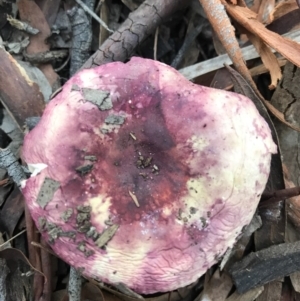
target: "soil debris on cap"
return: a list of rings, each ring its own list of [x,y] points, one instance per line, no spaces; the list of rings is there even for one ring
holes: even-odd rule
[[[84,159],[87,160],[94,162],[97,161],[97,157],[94,155],[88,155],[84,156]]]
[[[80,91],[80,87],[76,84],[73,84],[71,90],[72,91]]]
[[[38,194],[37,201],[37,203],[42,207],[40,208],[44,209],[48,203],[52,200],[55,193],[58,189],[60,187],[60,183],[57,181],[46,176]]]
[[[67,222],[71,217],[73,213],[73,209],[72,208],[68,208],[68,209],[64,211],[61,215],[61,217],[63,220],[63,221]]]
[[[90,102],[94,104],[101,110],[108,110],[113,108],[112,101],[110,97],[110,92],[108,91],[104,91],[96,89],[84,88],[82,90],[85,100]]]
[[[85,165],[82,165],[78,167],[75,169],[80,175],[84,175],[88,173],[92,170],[93,166],[93,164],[89,164]]]
[[[114,224],[103,231],[100,235],[95,242],[96,245],[100,248],[101,248],[108,242],[112,239],[119,227],[119,225],[115,224]]]
[[[124,123],[125,119],[125,117],[120,115],[111,114],[106,117],[105,122],[107,124],[122,125]]]
[[[85,206],[81,205],[77,207],[77,211],[86,213],[90,213],[92,209],[91,206]]]

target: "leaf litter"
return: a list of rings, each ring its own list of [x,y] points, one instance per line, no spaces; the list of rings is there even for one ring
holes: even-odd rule
[[[299,50],[299,19],[293,17],[298,8],[295,1],[253,1],[253,6],[248,6],[242,1],[227,1],[223,0],[205,1],[193,1],[190,7],[184,1],[154,1],[156,3],[128,0],[117,3],[98,3],[100,14],[109,28],[121,30],[111,35],[102,25],[99,45],[83,48],[88,54],[80,64],[88,67],[114,60],[126,60],[134,53],[146,57],[153,57],[156,52],[157,59],[170,64],[177,54],[188,36],[194,40],[183,53],[186,57],[189,51],[194,54],[187,59],[181,60],[180,68],[190,70],[200,64],[209,66],[196,75],[185,74],[190,78],[195,78],[195,83],[211,83],[211,71],[220,69],[224,62],[232,64],[251,88],[256,96],[275,117],[275,132],[279,128],[279,142],[283,151],[283,163],[278,157],[273,165],[270,183],[266,195],[280,190],[287,193],[277,199],[290,197],[284,188],[295,188],[295,194],[300,183],[295,178],[295,168],[291,167],[288,153],[289,145],[285,137],[291,137],[292,141],[298,141],[296,130],[300,127],[294,120],[292,116],[297,107],[297,98],[291,103],[287,110],[282,111],[281,98],[270,102],[270,89],[275,91],[274,95],[282,92],[277,92],[286,75],[280,71],[288,61],[300,67]],[[72,49],[72,27],[68,21],[67,11],[71,9],[70,4],[62,5],[61,1],[40,1],[38,5],[33,1],[21,0],[18,5],[8,4],[5,9],[11,18],[40,31],[27,34],[31,44],[19,45],[25,49],[28,58],[33,56],[32,62],[42,56],[50,51],[59,49],[59,45]],[[16,64],[13,51],[9,55],[2,46],[0,52],[1,59],[9,68],[9,77],[3,73],[3,65],[0,69],[0,82],[16,76],[21,84],[15,89],[8,84],[0,85],[0,94],[4,107],[0,108],[9,113],[16,128],[20,131],[27,117],[41,115],[45,104],[41,102],[40,88],[28,80],[27,73]],[[283,212],[284,207],[264,201],[258,212],[262,214],[262,227],[254,232],[254,239],[249,239],[249,234],[240,246],[246,251],[242,253],[243,258],[247,258],[248,250],[259,251],[263,246],[270,247],[275,243],[285,243],[284,232],[288,231],[290,244],[297,241],[297,236],[290,225],[291,220],[294,227],[299,227],[299,196],[295,195],[287,204],[287,217]],[[200,300],[199,296],[206,294],[215,300],[270,300],[274,298],[281,299],[282,287],[286,287],[283,281],[272,281],[263,287],[253,288],[243,295],[231,291],[227,263],[224,272],[216,270],[209,277],[209,272],[192,287],[186,290],[185,297],[189,300]],[[0,216],[13,212],[18,208],[18,212],[11,221],[2,218],[3,229],[7,229],[6,239],[26,225],[29,241],[45,244],[40,239],[28,215],[22,219],[23,207],[18,205],[21,199],[16,196],[16,189],[11,189],[12,197],[2,194],[4,205],[1,209]],[[63,81],[59,80],[68,77],[69,71],[63,61],[68,62],[65,55],[36,65],[44,74],[54,92]],[[28,245],[27,255],[36,268],[47,270],[47,279],[54,276],[46,267],[45,249],[37,250]],[[4,48],[24,40],[24,35],[10,25],[1,30]],[[55,291],[46,285],[36,276],[34,282],[42,284],[29,289],[36,296],[45,296],[43,300],[49,300]],[[212,41],[212,32],[207,27],[208,19],[227,54],[213,58],[216,54]],[[152,300],[178,300],[183,297],[174,292],[147,299]],[[103,285],[101,289],[108,299],[128,300],[128,296],[119,292],[118,297],[113,297]],[[185,22],[177,23],[184,16],[187,20],[197,18],[199,23],[188,31]],[[108,242],[117,230],[118,225],[109,225],[110,232],[104,235],[103,241]],[[300,278],[293,274],[291,291],[299,291]],[[218,85],[229,89],[233,84],[225,84],[225,77],[219,76]],[[90,298],[98,299],[99,294],[87,295],[86,288],[91,282],[83,285],[83,293]],[[263,88],[258,86],[257,74],[267,82]],[[161,22],[165,17],[173,16],[174,24]],[[277,33],[270,29],[276,22],[276,27],[288,31]],[[17,95],[26,95],[27,108],[22,107],[22,98]],[[293,24],[279,23],[288,16]],[[86,28],[91,34],[99,25]],[[283,183],[282,163],[285,171],[285,187]],[[251,48],[252,54],[245,56],[245,50]],[[22,51],[18,51],[18,59],[22,60]],[[221,287],[219,296],[212,295]],[[228,13],[235,22],[230,23]],[[156,38],[150,34],[156,30]],[[181,11],[180,16],[176,15],[175,11]],[[218,65],[211,64],[218,59]],[[64,219],[71,218],[71,212]],[[269,73],[269,78],[261,73]],[[130,132],[132,139],[137,137]],[[44,263],[37,259],[43,257]],[[18,244],[22,244],[21,235]],[[4,177],[6,185],[10,185]],[[19,9],[19,19],[16,13]],[[226,61],[226,56],[232,59]],[[43,207],[48,203],[43,201]],[[270,238],[275,234],[275,240]],[[180,25],[178,30],[175,23]],[[61,71],[54,71],[62,67]],[[66,295],[65,288],[62,294]]]

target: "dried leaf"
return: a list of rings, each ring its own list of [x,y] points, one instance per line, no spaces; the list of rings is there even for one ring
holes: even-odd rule
[[[206,78],[209,77],[211,72],[217,70],[221,68],[226,64],[231,65],[232,61],[227,54],[225,54],[214,58],[206,60],[206,61],[195,64],[191,66],[180,69],[179,72],[183,75],[188,79],[193,79],[197,78],[201,76],[201,81],[205,74],[205,80],[203,81],[206,85],[210,85],[211,76],[208,81]],[[259,57],[259,56],[253,45],[251,45],[243,48],[242,49],[243,58],[247,61]],[[283,35],[297,42],[300,42],[300,36],[299,31],[293,31]],[[275,26],[281,28],[285,25],[280,22]],[[300,19],[300,12],[299,14],[299,21]]]
[[[210,87],[217,88],[215,89],[230,90],[233,86],[233,84],[230,75],[229,71],[225,68],[220,68],[222,69],[217,70],[211,82]]]
[[[286,121],[283,113],[282,113],[273,106],[270,102],[265,100],[260,93],[256,87],[252,79],[251,80],[251,81],[254,85],[254,89],[252,84],[250,87],[251,83],[247,83],[243,77],[231,68],[228,66],[226,66],[226,68],[230,68],[230,72],[233,74],[242,81],[244,82],[241,86],[239,83],[241,89],[247,89],[248,92],[236,91],[244,95],[248,95],[242,93],[250,93],[249,95],[253,94],[254,92],[254,96],[253,100],[252,98],[248,96],[250,98],[254,101],[257,97],[257,101],[254,103],[259,106],[259,110],[261,110],[260,112],[264,118],[267,118],[267,120],[270,120],[270,117],[268,117],[262,112],[266,110],[264,109],[263,111],[259,103],[261,103],[262,102],[265,106],[276,118],[289,127],[293,129],[298,132],[300,132],[300,128],[297,127],[290,123]],[[248,68],[246,72],[249,72]],[[275,139],[274,136],[273,139]],[[278,139],[275,140],[278,141]],[[279,143],[276,144],[279,145]]]
[[[50,28],[45,17],[43,13],[35,1],[25,0],[21,0],[16,4],[18,5],[20,17],[22,21],[27,21],[32,27],[37,28],[40,32],[39,34],[30,37],[30,43],[27,49],[27,53],[30,54],[45,52],[50,49],[50,45],[46,43],[47,38],[50,36],[51,32]],[[40,65],[40,70],[44,73],[50,84],[52,87],[58,80],[58,75],[54,70],[51,64]]]
[[[289,0],[285,1],[279,2],[271,13],[273,16],[273,20],[275,20],[287,14],[292,11],[296,10],[300,9],[299,8],[295,0]]]
[[[0,95],[2,102],[9,113],[21,130],[27,118],[34,115],[38,116],[42,114],[44,106],[43,96],[37,84],[31,81],[24,70],[10,54],[0,47],[0,59],[1,63],[0,68]]]
[[[44,0],[39,0],[38,3],[37,3],[44,15],[50,27],[52,27],[56,20],[60,5],[61,5],[61,0],[50,0],[52,1]]]
[[[181,301],[188,298],[193,292],[194,287],[197,286],[198,281],[197,281],[188,286],[179,289],[175,291],[149,296],[149,294],[145,300],[148,301]],[[104,293],[105,298],[106,301],[108,300],[115,301],[110,299],[113,295],[114,296],[119,297],[115,300],[117,301],[121,300],[124,301],[141,301],[141,299],[139,298],[135,298],[127,295],[119,291],[114,289],[110,286],[96,282],[92,279],[89,279],[91,283],[95,284],[96,285],[101,288],[102,293]]]
[[[105,244],[111,240],[118,229],[119,227],[119,225],[115,224],[111,226],[110,226],[103,231],[100,235],[99,237],[95,242],[96,245],[100,248],[104,246]]]
[[[9,237],[12,237],[15,228],[24,212],[24,198],[22,194],[17,186],[15,186],[13,190],[10,194],[5,203],[0,213],[0,223],[1,227],[4,231],[8,233]]]
[[[253,0],[252,4],[253,5],[249,7],[253,12],[257,13],[259,10],[259,6],[260,8],[261,2],[263,0]]]
[[[286,200],[286,213],[290,220],[294,225],[295,227],[299,229],[300,227],[300,195],[289,198],[289,199]],[[290,177],[286,165],[282,165],[284,166],[284,177],[286,188],[291,188],[295,187],[295,184],[290,179]]]
[[[257,15],[246,7],[234,6],[223,1],[226,9],[232,17],[244,27],[251,32],[259,37],[267,44],[278,52],[285,57],[294,64],[300,67],[300,55],[299,57],[300,49],[300,45],[295,42],[285,38],[276,33],[269,30],[261,23],[256,19]]]
[[[253,77],[259,75],[269,72],[269,70],[267,70],[264,64],[260,64],[250,69],[250,72]],[[279,58],[278,60],[277,58],[278,65],[281,67],[285,66],[287,62],[287,60],[283,58]]]
[[[12,271],[18,267],[16,263],[17,260],[20,260],[26,264],[33,270],[41,275],[46,279],[45,275],[40,271],[38,270],[33,266],[31,264],[24,254],[19,250],[14,248],[7,248],[1,251],[0,252],[0,258],[6,259],[9,267],[10,267],[11,271]]]
[[[248,32],[247,34],[250,40],[255,47],[258,53],[260,54],[262,61],[267,69],[269,70],[271,78],[271,84],[269,85],[269,89],[271,90],[275,89],[279,80],[281,79],[282,75],[280,67],[276,57],[268,46],[258,37]]]
[[[264,288],[262,287],[257,287],[259,288],[255,288],[243,294],[239,294],[238,292],[233,293],[230,297],[225,300],[228,301],[253,301],[263,292]]]
[[[275,6],[275,0],[262,0],[258,11],[257,19],[264,24],[269,24],[273,21],[273,17],[271,14]]]
[[[138,300],[144,300],[144,298],[140,295],[136,293],[127,286],[124,284],[120,282],[120,283],[115,284],[115,287],[121,292],[127,296]]]
[[[264,286],[264,290],[256,300],[257,301],[266,301],[281,300],[282,285],[282,281],[272,281]]]
[[[242,9],[246,9],[247,14],[256,17],[256,14],[247,8],[235,6],[227,4],[224,0],[218,0],[210,1],[200,0],[201,3],[206,13],[211,24],[218,35],[220,40],[223,44],[229,56],[233,62],[235,67],[248,82],[256,93],[272,113],[283,122],[286,124],[288,124],[285,120],[283,115],[278,112],[272,105],[264,100],[257,88],[245,63],[242,56],[242,52],[236,39],[231,24],[227,15],[224,10],[224,7],[221,3],[221,1],[226,5],[226,9],[228,5],[230,8],[235,7]]]
[[[296,292],[300,293],[300,272],[294,272],[296,273],[292,273],[290,276],[291,281],[294,289]]]
[[[219,269],[217,269],[211,278],[207,281],[206,281],[204,285],[204,289],[201,295],[201,297],[199,301],[209,300],[218,301],[225,301],[225,300],[232,288],[233,284],[230,276],[225,272],[221,273]],[[208,273],[206,273],[206,277],[208,277]]]

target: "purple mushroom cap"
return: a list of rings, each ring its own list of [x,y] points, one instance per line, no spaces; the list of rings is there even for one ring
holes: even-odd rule
[[[160,62],[139,58],[133,58],[127,63],[116,62],[80,72],[71,78],[64,86],[62,90],[47,106],[40,122],[25,138],[23,149],[23,158],[33,172],[30,178],[22,183],[22,190],[32,216],[39,230],[57,255],[87,276],[110,284],[123,283],[138,293],[146,294],[170,291],[194,282],[225,253],[227,249],[233,246],[243,227],[249,223],[255,211],[269,175],[271,154],[276,152],[276,146],[272,140],[269,127],[250,100],[242,95],[195,85],[187,80],[174,69]]]

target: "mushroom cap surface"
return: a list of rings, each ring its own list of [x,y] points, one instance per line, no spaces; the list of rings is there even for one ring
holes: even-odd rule
[[[25,137],[22,155],[28,166],[36,170],[31,177],[22,183],[22,190],[32,216],[39,230],[58,256],[81,271],[83,275],[111,284],[122,283],[139,293],[147,294],[174,290],[194,282],[224,254],[228,248],[233,246],[243,227],[249,223],[255,211],[269,175],[271,154],[276,152],[276,146],[272,140],[269,127],[250,100],[242,95],[200,86],[190,82],[174,69],[160,62],[139,58],[133,58],[127,63],[115,62],[95,68],[81,71],[69,80],[58,95],[48,104],[38,125]]]

